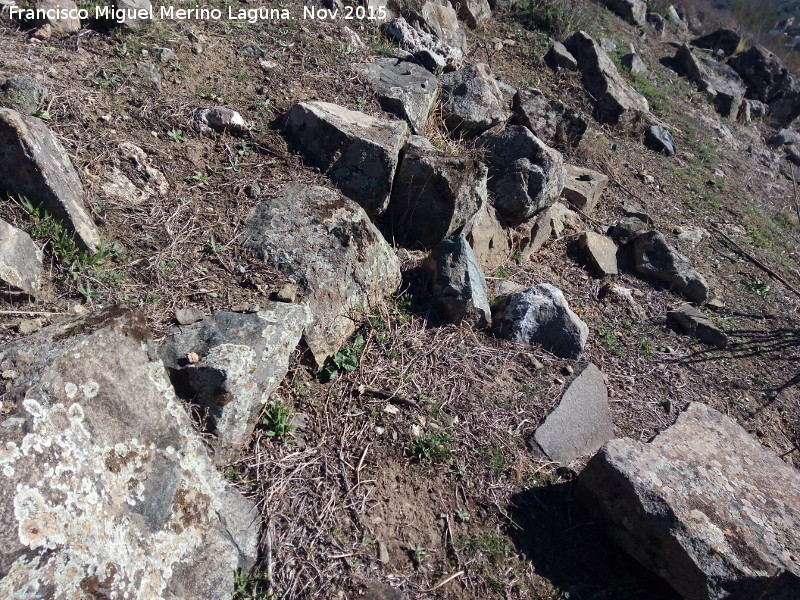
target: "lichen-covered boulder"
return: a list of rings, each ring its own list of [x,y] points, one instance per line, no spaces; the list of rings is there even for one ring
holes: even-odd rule
[[[745,85],[737,73],[732,68],[709,57],[696,55],[687,44],[683,44],[676,50],[675,61],[690,80],[696,83],[700,91],[705,93],[714,104],[718,113],[727,118],[736,119],[743,101],[745,93]]]
[[[12,412],[0,426],[0,597],[11,599],[100,597],[139,599],[230,598],[236,567],[248,568],[255,560],[259,519],[254,506],[226,483],[214,467],[182,404],[176,398],[163,364],[155,357],[142,314],[118,308],[54,325],[0,348],[0,359],[6,378],[5,404]]]
[[[312,317],[303,337],[316,363],[321,366],[344,342],[354,331],[359,321],[370,308],[396,290],[401,280],[399,262],[394,252],[361,207],[332,190],[323,187],[290,183],[275,197],[256,206],[248,216],[242,246],[252,250],[269,265],[280,270],[301,288],[311,311]]]
[[[311,317],[307,305],[271,302],[261,310],[251,313],[220,312],[193,324],[176,328],[167,338],[159,350],[160,355],[178,389],[182,389],[189,393],[192,400],[208,410],[205,430],[214,436],[210,441],[216,465],[223,465],[234,459],[249,440],[262,410],[287,373],[290,355],[297,346],[304,330]],[[186,359],[191,353],[197,356],[193,362]]]
[[[407,128],[404,122],[379,119],[363,113],[352,111],[331,103],[313,101],[296,104],[288,113],[285,130],[290,145],[300,151],[309,162],[322,170],[343,193],[357,202],[371,214],[380,215],[386,210],[400,150],[407,137]]]
[[[609,441],[589,463],[579,478],[578,497],[592,513],[606,522],[609,535],[640,563],[666,580],[686,600],[756,599],[787,600],[800,597],[800,474],[760,444],[733,420],[700,403],[692,403],[673,425],[648,443],[626,438]]]
[[[101,237],[85,206],[85,194],[79,177],[65,149],[41,119],[25,115],[11,109],[0,108],[0,185],[11,193],[27,197],[30,201],[43,204],[51,214],[75,232],[77,241],[90,251],[96,251]]]
[[[12,291],[18,291],[31,296],[37,295],[41,287],[42,265],[42,253],[27,233],[0,219],[0,280]]]
[[[442,95],[442,108],[446,127],[453,133],[463,135],[477,135],[496,125],[500,124],[509,118],[510,114],[508,103],[497,82],[486,65],[480,63],[441,75]]]

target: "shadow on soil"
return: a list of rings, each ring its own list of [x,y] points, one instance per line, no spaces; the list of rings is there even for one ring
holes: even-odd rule
[[[574,498],[575,482],[569,482],[529,489],[514,495],[509,508],[510,516],[519,527],[509,532],[516,546],[531,562],[536,572],[550,580],[564,596],[572,600],[622,600],[647,598],[651,600],[680,600],[679,596],[663,581],[648,572],[616,546],[593,520],[578,505]]]

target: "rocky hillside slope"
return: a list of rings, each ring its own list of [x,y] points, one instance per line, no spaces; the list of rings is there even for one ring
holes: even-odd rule
[[[0,464],[0,595],[5,598],[369,598],[527,598],[800,598],[800,434],[799,351],[800,84],[776,56],[730,29],[694,31],[674,6],[651,12],[642,0],[423,1],[208,3],[200,7],[119,0],[111,6],[42,0],[33,7],[0,0],[0,278],[4,290],[0,315]],[[85,13],[35,13],[55,5]]]

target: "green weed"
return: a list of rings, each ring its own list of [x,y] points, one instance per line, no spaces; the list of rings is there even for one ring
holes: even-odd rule
[[[337,377],[341,372],[352,372],[356,370],[358,366],[358,355],[364,349],[365,343],[363,336],[359,335],[351,343],[344,346],[331,357],[328,358],[318,374],[321,381],[326,382],[331,381]]]
[[[451,458],[453,437],[449,432],[442,430],[428,430],[417,435],[411,443],[409,447],[409,451],[413,458],[419,461],[425,460],[438,463],[445,462]]]
[[[260,423],[265,430],[266,435],[274,438],[278,440],[283,440],[296,428],[290,423],[293,415],[291,409],[282,402],[277,400],[269,403],[261,418]]]

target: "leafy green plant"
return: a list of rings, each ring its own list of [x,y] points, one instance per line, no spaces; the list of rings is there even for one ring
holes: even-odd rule
[[[324,365],[319,372],[319,377],[323,382],[331,381],[337,377],[341,372],[352,372],[356,370],[358,366],[358,355],[364,349],[365,343],[363,336],[359,335],[351,343],[344,346],[331,357],[327,359]]]
[[[47,121],[49,121],[53,118],[47,110],[38,110],[34,112],[33,111],[32,115],[42,120]]]
[[[234,600],[274,600],[276,596],[271,589],[269,583],[266,572],[260,571],[248,572],[238,568],[234,576]]]
[[[179,129],[172,129],[167,132],[167,135],[176,142],[181,143],[185,142],[186,138],[183,135],[183,131]]]
[[[197,181],[198,181],[203,185],[208,185],[210,182],[210,178],[206,175],[199,171],[198,171],[190,178]]]
[[[444,430],[428,430],[418,434],[410,444],[409,451],[413,458],[419,461],[427,460],[434,462],[445,462],[450,459],[452,452],[452,446],[453,438],[452,434]]]
[[[411,559],[413,563],[416,568],[420,568],[424,562],[427,555],[426,549],[418,544],[416,544],[409,549],[409,554]]]
[[[764,297],[768,296],[771,290],[770,286],[760,279],[754,279],[754,280],[743,282],[744,286],[751,291],[755,292],[758,296]]]
[[[454,512],[459,522],[463,523],[469,521],[470,517],[470,513],[461,507],[457,507]]]
[[[266,430],[265,434],[278,440],[284,440],[295,428],[291,423],[292,415],[292,410],[282,402],[277,400],[270,403],[262,415],[260,423]]]
[[[749,232],[748,236],[753,245],[759,248],[768,249],[772,247],[773,243],[772,235],[760,229],[756,228]]]

